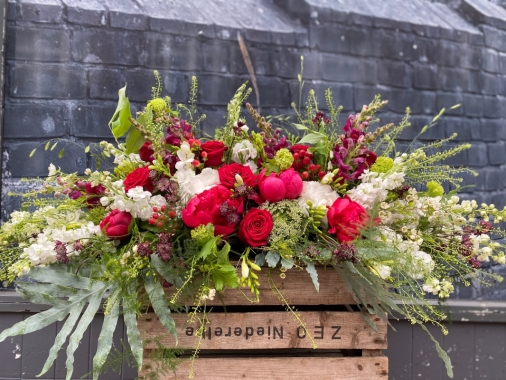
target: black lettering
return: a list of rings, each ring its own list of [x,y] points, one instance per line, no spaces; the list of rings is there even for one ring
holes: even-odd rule
[[[215,327],[215,333],[214,331],[215,336],[219,336],[218,337],[222,335],[222,329],[221,327],[217,327],[216,329]]]
[[[265,332],[263,327],[258,327],[257,330],[257,335],[262,336],[264,335],[264,331]]]
[[[234,335],[237,336],[241,336],[242,334],[242,328],[238,327],[237,326],[234,330]]]
[[[228,328],[228,333],[224,335],[227,336],[231,336],[231,327]]]
[[[278,330],[278,328],[274,326],[273,329],[273,339],[276,339],[276,332],[281,340],[282,338],[283,340],[283,326],[280,326],[280,330]]]
[[[186,330],[186,335],[189,336],[193,336],[194,331],[193,327],[187,327]]]
[[[306,333],[305,329],[301,326],[300,325],[297,329],[297,337],[300,339],[302,339],[306,337]],[[301,335],[301,331],[302,333],[304,335]]]
[[[313,333],[315,334],[314,339],[323,339],[324,337],[324,326],[315,326],[315,332]],[[321,331],[317,331],[316,329],[318,329]],[[315,335],[318,334],[319,334],[319,336]]]
[[[253,327],[246,327],[245,332],[245,338],[248,339],[249,339],[249,337],[253,336],[254,331]]]
[[[211,340],[212,330],[212,329],[210,326],[208,329],[208,334],[209,340]]]
[[[337,336],[337,335],[339,332],[341,328],[341,326],[331,326],[331,327],[336,330],[335,331],[333,335],[332,334],[332,339],[340,339],[342,338]]]
[[[203,328],[203,331],[201,332],[202,336],[202,340],[203,338],[205,341],[206,337],[206,328]]]
[[[268,339],[270,339],[271,329],[269,325],[268,328]]]

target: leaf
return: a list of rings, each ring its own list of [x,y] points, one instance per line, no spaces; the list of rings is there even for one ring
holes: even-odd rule
[[[239,284],[238,278],[236,272],[235,267],[230,264],[225,264],[218,267],[212,270],[212,275],[216,290],[219,291],[223,290],[224,286],[231,288],[238,288]]]
[[[217,252],[217,256],[216,254],[218,261],[217,259],[218,264],[225,264],[229,263],[229,253],[231,248],[229,243],[227,242],[226,241],[222,249],[218,251]]]
[[[58,154],[58,158],[60,158],[60,159],[64,156],[65,150],[65,148],[62,148]]]
[[[462,104],[457,104],[449,108],[451,109],[455,109],[460,107],[461,105]]]
[[[88,146],[90,145],[86,146],[84,151],[85,153],[89,153],[90,151],[90,146]]]
[[[129,288],[129,294],[123,297],[123,316],[127,334],[128,342],[130,346],[132,354],[137,365],[137,368],[140,372],[143,360],[143,346],[137,324],[136,305],[136,284],[131,284]]]
[[[111,349],[113,341],[113,335],[116,328],[117,323],[119,315],[119,302],[115,302],[110,308],[110,312],[105,315],[100,334],[98,340],[97,347],[97,351],[93,359],[93,379],[97,380],[102,368],[106,361],[108,355]]]
[[[265,257],[265,259],[269,267],[273,268],[276,267],[280,259],[280,255],[278,253],[271,251],[269,251]]]
[[[38,267],[32,268],[28,274],[28,277],[39,282],[44,282],[67,287],[71,287],[86,290],[90,288],[90,281],[88,278],[67,272],[67,266],[63,265],[53,265],[46,267]]]
[[[35,153],[37,149],[38,148],[35,148],[30,152],[29,157],[33,157],[33,156]]]
[[[438,342],[432,335],[424,324],[419,322],[418,324],[421,326],[424,331],[426,331],[432,341],[434,342],[436,350],[439,356],[443,361],[445,365],[447,372],[448,377],[453,378],[453,371],[451,363],[451,360],[447,353],[443,350]]]
[[[55,142],[51,147],[50,150],[53,151],[56,147],[58,143],[59,142]]]
[[[84,333],[92,321],[100,306],[102,301],[102,297],[109,286],[109,285],[99,282],[100,286],[90,297],[88,306],[82,316],[76,328],[70,338],[66,351],[67,355],[66,366],[67,369],[66,380],[70,380],[72,376],[74,365],[74,353],[82,339]]]
[[[55,306],[65,306],[69,303],[65,300],[63,300],[54,296],[50,293],[42,293],[38,291],[34,290],[30,290],[22,287],[18,287],[17,291],[24,299],[28,300],[33,303],[38,304],[50,305]]]
[[[50,369],[57,357],[58,351],[59,351],[74,327],[77,321],[80,316],[85,303],[80,301],[73,309],[70,314],[60,331],[55,338],[54,344],[50,350],[48,357],[46,361],[40,374],[36,375],[39,377],[46,373]]]
[[[46,142],[44,150],[45,148],[46,152],[49,148],[50,144],[50,140]]]
[[[197,256],[198,259],[206,259],[213,251],[215,252],[217,248],[216,245],[216,238],[213,238],[206,242]]]
[[[306,270],[309,274],[312,280],[316,290],[319,292],[319,287],[318,274],[314,264],[312,262],[308,262],[310,263],[307,263]]]
[[[35,291],[44,294],[48,294],[54,297],[68,297],[78,292],[78,290],[70,287],[67,287],[54,284],[45,284],[41,283],[31,282],[17,281],[18,288],[22,288],[33,292]]]
[[[175,339],[177,345],[177,334],[176,330],[175,323],[171,315],[170,310],[165,300],[164,292],[162,286],[159,282],[155,280],[152,274],[146,276],[144,281],[144,285],[149,298],[155,312],[163,326],[173,335]]]
[[[326,137],[325,135],[317,132],[311,132],[303,137],[298,143],[299,144],[315,144],[319,142],[324,138]]]
[[[293,125],[296,129],[301,130],[309,130],[311,129],[301,124],[293,123]]]
[[[124,153],[128,154],[133,153],[137,153],[142,146],[144,144],[145,140],[139,129],[133,127],[128,134],[125,142],[126,152]]]
[[[264,265],[265,263],[265,258],[266,254],[264,253],[260,253],[255,256],[255,263],[260,266]]]
[[[289,260],[287,260],[283,258],[281,258],[281,266],[287,269],[289,269],[293,268],[294,264],[294,262]]]
[[[118,98],[119,96],[117,107],[109,123],[109,125],[115,138],[118,138],[122,136],[127,133],[131,125],[130,118],[132,117],[130,109],[130,104],[128,99],[125,94],[127,85],[118,91]]]
[[[183,281],[171,265],[169,265],[161,259],[158,255],[152,253],[151,258],[151,265],[162,278],[177,287],[181,287],[183,285]]]

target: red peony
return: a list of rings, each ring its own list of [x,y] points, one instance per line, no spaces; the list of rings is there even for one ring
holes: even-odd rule
[[[133,218],[131,214],[127,212],[122,212],[116,209],[108,214],[100,223],[100,228],[108,237],[121,239],[125,238],[129,235],[131,227],[133,222]]]
[[[231,191],[222,185],[218,185],[208,190],[206,190],[192,198],[182,212],[182,217],[183,221],[188,227],[193,228],[202,225],[213,224],[215,235],[228,235],[234,232],[235,228],[244,209],[242,198],[231,199]]]
[[[246,185],[252,187],[256,184],[256,177],[249,166],[236,163],[231,164],[225,165],[218,169],[220,183],[229,189],[233,189],[236,182],[235,178],[236,174],[240,175]]]
[[[218,141],[209,141],[202,144],[201,147],[203,152],[206,152],[207,156],[207,160],[203,163],[205,167],[216,166],[220,166],[223,162],[223,158],[224,152],[228,149],[222,142]]]
[[[258,178],[260,194],[264,199],[272,203],[280,201],[284,199],[295,199],[301,194],[303,187],[303,181],[299,174],[291,168],[290,169],[283,171],[279,175],[273,172],[268,176],[264,176],[265,169],[261,172]]]
[[[359,203],[353,201],[347,197],[343,197],[336,200],[328,209],[327,214],[328,223],[331,228],[327,231],[331,234],[335,234],[340,242],[348,242],[353,240],[357,237],[364,226],[368,223],[369,219],[367,212]]]
[[[128,174],[123,183],[126,193],[129,190],[138,186],[142,186],[145,191],[153,192],[154,185],[149,177],[150,169],[147,167],[141,167]]]
[[[258,247],[267,245],[268,241],[268,238],[273,227],[273,221],[272,216],[268,211],[255,208],[252,208],[245,216],[241,222],[239,228],[238,236],[244,243],[249,245],[252,247]]]
[[[146,162],[152,162],[154,159],[154,155],[153,157],[154,150],[151,142],[145,142],[139,150],[139,155],[142,160]]]

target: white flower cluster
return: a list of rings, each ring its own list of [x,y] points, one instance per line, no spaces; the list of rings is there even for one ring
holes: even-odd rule
[[[316,181],[304,181],[303,184],[303,189],[298,199],[299,206],[303,209],[305,213],[309,216],[308,209],[309,211],[308,201],[312,202],[312,207],[321,207],[326,208],[326,206],[331,206],[339,196],[332,188],[328,185],[323,184]],[[327,223],[327,218],[325,214],[322,221],[326,225]]]
[[[56,262],[56,255],[55,246],[57,240],[67,245],[67,256],[78,255],[79,251],[74,251],[73,247],[73,243],[77,241],[85,242],[85,241],[98,234],[100,230],[99,226],[94,225],[91,221],[76,228],[71,229],[61,228],[47,228],[35,238],[31,242],[32,244],[25,248],[20,258],[28,258],[33,266],[41,265],[45,265]]]
[[[361,183],[355,188],[350,190],[347,194],[352,200],[362,205],[367,210],[372,209],[375,205],[384,201],[388,194],[388,190],[392,190],[402,185],[404,180],[404,173],[402,172],[382,173],[372,172],[366,169],[360,177]]]
[[[447,280],[440,280],[433,278],[429,278],[422,287],[424,291],[428,293],[432,293],[433,295],[437,295],[441,298],[447,298],[455,290],[451,282]]]
[[[173,178],[179,185],[179,192],[184,204],[185,204],[194,196],[219,184],[220,183],[218,171],[211,168],[204,168],[200,174],[196,175],[194,170],[186,168],[182,168],[176,172]]]
[[[153,214],[153,207],[160,207],[166,205],[167,203],[164,197],[160,195],[153,196],[151,192],[142,190],[144,189],[140,186],[131,189],[125,194],[122,180],[111,183],[111,188],[112,196],[105,196],[100,199],[100,203],[105,207],[108,206],[112,209],[117,209],[120,211],[125,211],[131,213],[134,218],[139,218],[142,220],[149,220]]]
[[[232,161],[242,164],[246,164],[248,161],[256,158],[258,154],[252,143],[248,140],[242,140],[234,145],[232,149]]]

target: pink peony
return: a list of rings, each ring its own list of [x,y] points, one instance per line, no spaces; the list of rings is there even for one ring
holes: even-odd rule
[[[303,187],[303,183],[302,179],[298,173],[292,169],[285,170],[279,174],[273,172],[269,176],[265,176],[265,168],[260,174],[258,178],[260,194],[266,201],[273,203],[286,199],[295,199],[301,194]]]

